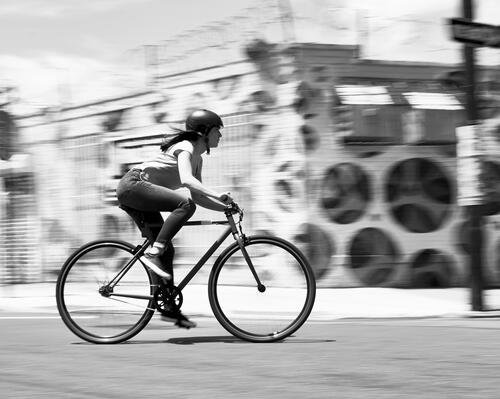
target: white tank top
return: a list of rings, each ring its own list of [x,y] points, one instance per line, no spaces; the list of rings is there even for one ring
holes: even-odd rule
[[[195,158],[193,155],[193,144],[187,140],[184,140],[171,146],[165,151],[160,152],[155,158],[144,162],[141,165],[137,166],[146,173],[145,177],[149,182],[169,188],[173,190],[180,188],[182,185],[180,179],[177,160],[178,154],[182,151],[188,151],[191,155],[191,159],[193,175],[199,179],[201,174],[201,155]]]

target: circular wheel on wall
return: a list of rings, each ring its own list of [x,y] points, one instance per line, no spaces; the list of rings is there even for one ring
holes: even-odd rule
[[[304,195],[302,186],[302,182],[305,178],[303,161],[298,160],[282,162],[278,165],[274,174],[275,178],[273,185],[274,187],[274,197],[280,209],[285,212],[295,212],[303,206],[302,200]]]
[[[494,284],[500,285],[500,240],[498,240],[496,244],[496,246],[494,256],[494,266],[493,268]]]
[[[500,164],[496,162],[492,161],[485,161],[483,164],[483,173],[482,175],[484,186],[486,190],[486,200],[483,206],[484,214],[489,216],[497,214],[500,212]]]
[[[410,279],[410,284],[412,288],[427,288],[450,287],[452,284],[454,273],[454,263],[451,257],[441,251],[434,249],[424,249],[416,254],[410,263],[411,264]]]
[[[302,145],[306,152],[311,152],[317,149],[320,145],[320,135],[316,129],[310,125],[304,124],[299,128],[300,136],[302,140]]]
[[[385,197],[390,209],[390,213],[397,222],[408,231],[418,233],[426,233],[434,231],[440,228],[450,213],[455,197],[450,179],[446,175],[441,167],[436,163],[430,160],[421,158],[412,158],[397,163],[389,173],[385,185]]]
[[[321,183],[321,205],[331,221],[340,224],[346,224],[354,222],[363,216],[370,201],[372,196],[370,182],[368,176],[358,165],[350,163],[341,163],[328,169]]]
[[[304,223],[299,228],[299,233],[295,235],[294,240],[305,255],[312,267],[316,278],[320,279],[326,275],[329,270],[332,257],[335,253],[335,247],[329,233],[317,225],[310,223]]]
[[[398,268],[401,255],[399,250],[394,242],[389,235],[379,229],[373,228],[366,228],[361,230],[355,235],[350,244],[349,249],[350,267],[355,275],[363,285],[370,286],[385,286],[390,284]]]

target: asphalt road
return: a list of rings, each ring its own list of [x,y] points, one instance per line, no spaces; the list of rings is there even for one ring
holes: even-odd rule
[[[24,314],[0,314],[0,397],[5,398],[207,398],[363,398],[500,398],[500,319],[432,319],[350,320],[307,323],[292,337],[278,343],[258,344],[244,342],[231,336],[211,318],[198,318],[199,327],[189,331],[175,328],[155,318],[143,332],[129,342],[117,345],[94,345],[82,341],[71,333],[55,315],[32,315]]]

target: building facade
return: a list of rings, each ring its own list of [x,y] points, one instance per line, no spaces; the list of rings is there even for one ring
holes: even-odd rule
[[[356,45],[276,44],[260,39],[247,42],[238,59],[218,65],[157,75],[152,90],[17,118],[19,147],[18,164],[3,168],[1,177],[2,203],[0,239],[4,250],[0,258],[0,278],[7,282],[52,281],[70,252],[89,240],[108,238],[140,241],[140,234],[127,215],[117,207],[114,189],[119,178],[133,166],[154,155],[171,126],[178,127],[192,109],[208,108],[222,115],[225,125],[221,145],[205,160],[204,182],[220,191],[228,190],[246,211],[245,224],[248,233],[268,233],[285,237],[303,249],[315,270],[319,286],[369,286],[414,287],[454,286],[468,284],[466,219],[456,200],[457,187],[455,127],[463,123],[464,115],[461,99],[440,84],[436,77],[455,66],[419,63],[377,62],[359,59]],[[185,227],[176,238],[176,265],[181,271],[218,236],[218,227]],[[500,216],[494,212],[486,218],[485,271],[487,282],[492,285],[500,282]],[[495,115],[487,120],[490,131],[486,169],[491,181],[497,181],[500,173]],[[199,208],[193,219],[214,218],[213,213]]]

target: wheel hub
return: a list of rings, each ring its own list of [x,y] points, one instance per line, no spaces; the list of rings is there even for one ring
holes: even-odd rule
[[[112,289],[109,285],[105,285],[99,288],[99,292],[102,296],[106,297],[110,297],[113,292],[113,287]]]

